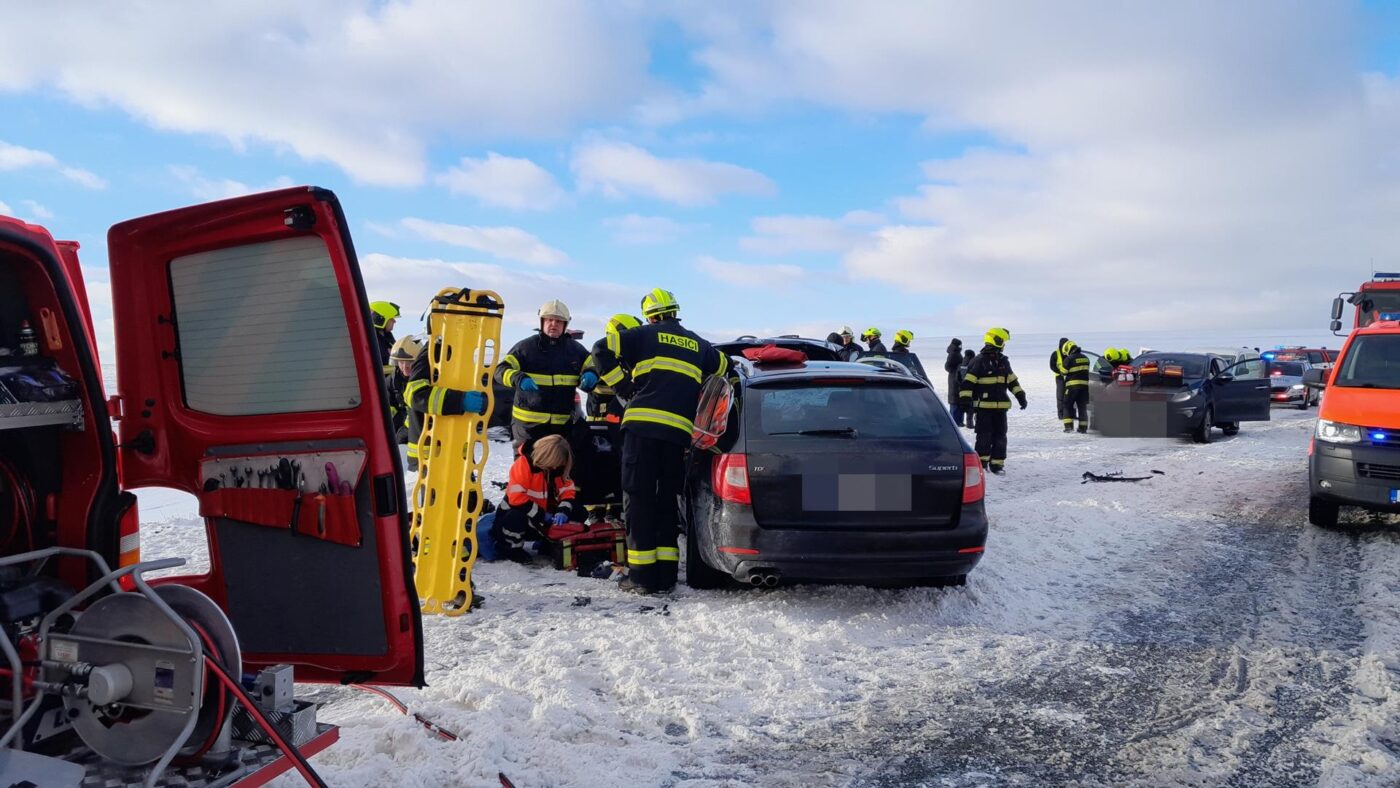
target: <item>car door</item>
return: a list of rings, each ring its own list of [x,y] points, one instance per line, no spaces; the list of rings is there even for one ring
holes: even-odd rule
[[[409,547],[403,472],[395,446],[366,294],[341,206],[330,191],[302,187],[237,198],[139,218],[114,226],[109,233],[118,376],[120,455],[125,487],[160,486],[198,495],[209,544],[210,566],[205,574],[176,579],[205,593],[225,609],[238,634],[246,663],[294,663],[302,680],[422,684],[422,633]]]
[[[1212,396],[1217,422],[1269,421],[1270,415],[1270,382],[1266,363],[1261,357],[1244,357],[1223,369],[1211,382]]]

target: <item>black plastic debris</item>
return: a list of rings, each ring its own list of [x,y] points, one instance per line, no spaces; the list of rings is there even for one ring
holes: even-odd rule
[[[1099,475],[1091,472],[1085,472],[1082,476],[1081,484],[1086,484],[1092,482],[1136,482],[1146,480],[1152,478],[1151,476],[1131,477],[1124,476],[1122,471]]]

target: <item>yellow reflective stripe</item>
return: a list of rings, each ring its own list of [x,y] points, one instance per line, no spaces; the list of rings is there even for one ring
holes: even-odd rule
[[[970,398],[973,394],[973,390],[969,389],[961,389],[959,392],[959,398],[965,398],[963,397]]]
[[[541,386],[556,386],[577,387],[580,381],[580,375],[552,375],[536,373],[522,373]]]
[[[702,371],[697,365],[677,359],[662,356],[658,356],[643,361],[637,364],[633,371],[634,379],[639,378],[653,371],[668,371],[686,375],[698,383],[702,382]]]
[[[623,423],[636,422],[649,422],[677,428],[689,434],[693,432],[694,426],[692,420],[664,410],[637,407],[633,406],[626,409],[623,418]]]
[[[627,553],[628,565],[650,565],[656,563],[657,557],[657,550],[636,551],[628,549]]]
[[[1024,390],[1017,384],[1013,384],[1010,388],[1011,393],[1017,395],[1024,394]],[[1066,386],[1070,385],[1067,381]]]
[[[502,359],[501,364],[517,370],[521,369],[518,359],[512,354],[508,354]]]
[[[974,375],[970,374],[964,374],[964,381],[968,383],[976,384],[982,382],[982,379]]]
[[[512,406],[512,418],[518,421],[536,424],[549,424],[558,425],[567,424],[570,418],[570,414],[553,414],[529,410],[516,406]]]
[[[427,408],[427,412],[436,415],[441,415],[442,411],[443,403],[445,399],[446,389],[438,387],[433,387],[429,395]]]
[[[719,354],[720,361],[716,375],[723,377],[729,369],[729,361],[727,355],[721,352]]]
[[[407,457],[417,459],[420,457],[419,447],[417,443],[409,443],[407,446]]]
[[[625,374],[621,366],[617,366],[601,376],[602,382],[610,386],[615,386],[623,380]]]
[[[1088,386],[1088,380],[1069,380],[1065,382],[1065,387],[1067,388],[1075,386]]]
[[[606,339],[606,348],[616,356],[620,354],[620,333],[616,332],[608,332]]]
[[[1011,405],[1010,401],[999,401],[979,400],[976,405],[977,408],[986,409],[1010,409]]]
[[[677,562],[679,559],[679,553],[678,548],[664,547],[658,547],[655,552],[657,561],[666,561]]]
[[[407,401],[421,388],[429,385],[429,381],[425,379],[416,379],[408,382],[405,387],[404,392],[404,397]]]
[[[507,368],[502,374],[502,382],[507,386],[514,386],[514,382],[519,373],[515,369]]]

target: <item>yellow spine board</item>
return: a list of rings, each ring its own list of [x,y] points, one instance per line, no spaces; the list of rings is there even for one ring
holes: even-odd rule
[[[485,415],[436,416],[425,413],[423,430],[418,443],[419,459],[418,474],[412,496],[411,538],[414,545],[415,581],[423,613],[459,616],[472,608],[471,574],[477,553],[476,528],[484,501],[481,487],[489,450],[487,427],[494,403],[491,380],[499,354],[503,302],[495,292],[448,288],[439,292],[430,306],[430,334],[424,351],[430,354],[430,384],[465,391],[484,392],[488,401]]]

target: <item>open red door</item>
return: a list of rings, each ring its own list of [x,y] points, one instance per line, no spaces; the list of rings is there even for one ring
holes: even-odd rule
[[[409,551],[403,472],[393,438],[365,289],[341,207],[330,191],[303,187],[232,199],[139,218],[112,227],[109,236],[119,390],[123,415],[119,430],[124,487],[173,487],[199,496],[209,538],[211,569],[207,575],[179,579],[222,604],[238,633],[246,663],[295,663],[299,680],[422,685],[422,632]]]

